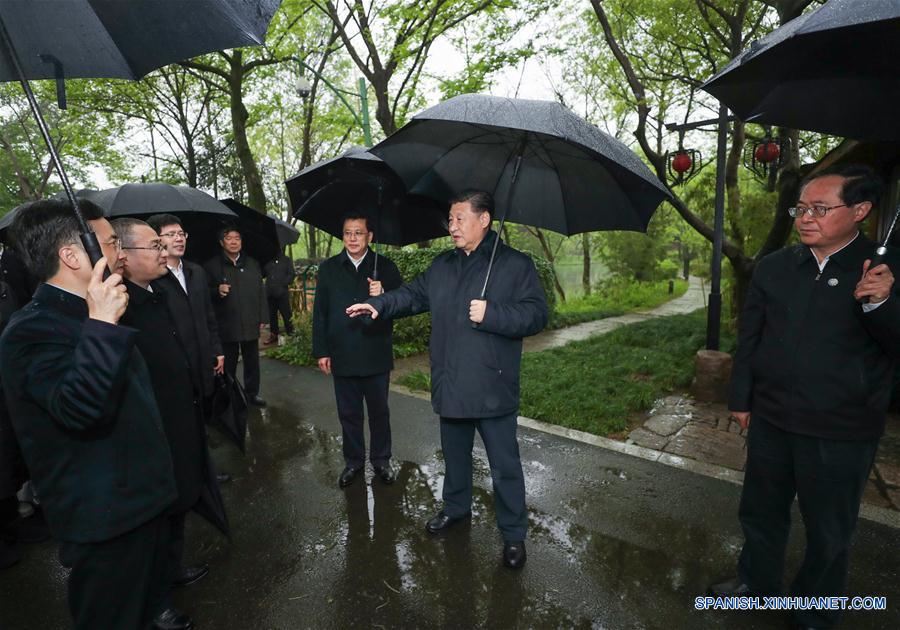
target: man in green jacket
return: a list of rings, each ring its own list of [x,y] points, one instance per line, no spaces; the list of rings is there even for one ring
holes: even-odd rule
[[[342,427],[345,467],[339,477],[339,487],[347,487],[364,467],[365,451],[363,401],[369,412],[370,444],[369,458],[378,477],[386,484],[394,482],[394,472],[390,465],[391,441],[388,400],[389,374],[393,366],[392,343],[392,322],[388,319],[374,321],[353,320],[347,317],[345,311],[350,305],[400,286],[403,281],[394,263],[368,249],[373,236],[365,216],[358,214],[348,214],[343,222],[343,237],[344,251],[322,263],[318,274],[313,323],[313,354],[318,360],[318,366],[326,374],[332,374],[339,417]]]

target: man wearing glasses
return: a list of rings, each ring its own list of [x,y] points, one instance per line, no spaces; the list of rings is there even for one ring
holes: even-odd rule
[[[393,365],[392,342],[392,323],[390,319],[374,321],[352,320],[346,316],[345,309],[351,305],[400,286],[403,279],[394,263],[369,249],[373,234],[364,215],[352,213],[345,216],[343,223],[344,251],[320,264],[313,312],[313,353],[323,374],[332,374],[339,419],[342,427],[345,467],[338,479],[340,488],[350,485],[365,465],[365,447],[363,402],[368,410],[370,435],[369,459],[376,475],[383,483],[392,484],[396,476],[391,466],[391,436],[388,401],[389,375]]]
[[[261,324],[267,320],[267,304],[260,265],[256,260],[242,252],[242,236],[237,228],[227,228],[220,233],[221,254],[204,263],[221,342],[224,354],[224,370],[235,379],[239,355],[243,360],[244,386],[248,401],[255,406],[264,407],[267,402],[259,395],[260,387],[259,341]]]
[[[739,515],[745,538],[736,578],[709,588],[712,595],[780,595],[792,503],[796,494],[806,530],[807,547],[804,561],[792,583],[791,596],[812,597],[845,596],[850,544],[858,517],[860,501],[884,427],[895,362],[900,354],[900,301],[895,294],[892,270],[899,262],[891,252],[883,264],[869,268],[876,245],[859,232],[859,226],[880,199],[883,185],[869,167],[845,165],[815,175],[803,183],[797,206],[789,210],[801,243],[766,256],[757,264],[743,310],[729,396],[731,415],[748,431],[747,462]],[[838,611],[799,610],[794,613],[798,627],[832,627],[838,620]]]

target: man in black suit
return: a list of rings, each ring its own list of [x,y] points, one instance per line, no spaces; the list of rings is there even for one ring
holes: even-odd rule
[[[376,474],[385,483],[393,483],[395,474],[390,464],[391,448],[390,414],[388,404],[389,378],[393,365],[392,342],[392,323],[390,319],[375,321],[352,320],[346,316],[345,309],[354,303],[402,285],[402,277],[393,262],[383,256],[377,256],[377,280],[375,270],[376,254],[368,248],[373,236],[365,216],[358,214],[348,214],[343,222],[344,251],[323,262],[319,269],[313,317],[313,355],[317,358],[319,368],[326,374],[332,374],[339,418],[342,426],[345,467],[339,477],[339,487],[346,487],[365,466],[364,407],[364,401],[369,414],[370,444],[369,458]]]
[[[170,550],[171,576],[173,584],[182,585],[196,582],[208,573],[208,566],[184,567],[184,532],[187,512],[197,505],[204,485],[216,482],[209,479],[209,456],[203,419],[203,380],[192,366],[187,349],[196,343],[193,335],[185,337],[173,320],[168,304],[179,297],[168,292],[164,286],[150,284],[167,274],[166,251],[161,238],[151,226],[137,219],[123,218],[112,222],[126,255],[123,263],[125,282],[129,297],[129,305],[121,321],[139,330],[137,344],[147,363],[172,454],[178,497],[170,508]]]
[[[104,256],[93,268],[80,241],[80,229],[68,202],[42,199],[20,212],[11,228],[16,247],[31,272],[42,280],[31,302],[13,316],[0,341],[0,376],[18,442],[55,538],[60,541],[60,561],[71,570],[68,581],[69,606],[76,628],[144,628],[159,614],[168,589],[165,554],[167,532],[166,509],[177,498],[171,457],[145,362],[135,347],[137,331],[117,324],[127,305],[127,294],[118,272],[103,280],[104,269],[117,270],[120,257],[116,235],[98,207],[83,200],[80,205],[100,243]],[[190,619],[181,614],[183,625],[156,624],[156,627],[190,627]]]
[[[730,414],[746,429],[749,425],[747,462],[739,516],[746,540],[738,563],[738,577],[709,588],[712,595],[780,594],[792,504],[796,494],[806,530],[807,553],[791,588],[792,596],[827,597],[845,595],[850,546],[858,517],[860,501],[884,427],[896,358],[900,357],[900,306],[891,269],[900,264],[894,255],[870,269],[875,246],[858,228],[880,198],[883,185],[870,168],[848,165],[817,174],[803,184],[797,206],[789,210],[802,243],[768,255],[757,264],[743,310],[729,398]],[[839,611],[797,610],[793,616],[800,627],[828,628],[838,621]]]
[[[259,396],[260,386],[259,343],[260,328],[266,320],[267,302],[263,284],[261,269],[257,261],[242,251],[242,235],[237,228],[226,228],[220,234],[221,253],[204,264],[215,314],[225,357],[225,371],[235,379],[239,355],[243,360],[244,386],[248,401],[255,406],[264,407],[267,403]]]

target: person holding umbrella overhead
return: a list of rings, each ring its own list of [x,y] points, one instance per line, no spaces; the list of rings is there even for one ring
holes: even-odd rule
[[[504,541],[502,560],[507,567],[518,569],[525,565],[527,522],[524,479],[516,437],[522,338],[538,333],[548,322],[547,302],[534,265],[528,257],[505,244],[494,244],[500,236],[490,228],[495,205],[491,194],[469,189],[451,199],[448,228],[456,249],[439,256],[422,275],[398,289],[346,308],[348,316],[397,317],[431,311],[432,321],[430,347],[432,407],[440,417],[441,443],[446,467],[443,488],[443,508],[425,524],[428,532],[436,535],[471,515],[472,491],[472,449],[475,430],[481,435],[490,462],[497,522]],[[495,250],[492,273],[485,297],[481,297],[491,253]]]
[[[364,401],[369,415],[370,441],[369,457],[376,475],[384,484],[394,483],[395,474],[391,466],[391,436],[388,397],[390,372],[393,368],[392,323],[388,317],[366,325],[360,320],[349,320],[344,310],[353,303],[398,287],[402,284],[402,278],[395,264],[383,256],[379,256],[377,280],[375,272],[375,254],[368,249],[374,235],[365,216],[359,213],[347,213],[343,222],[344,251],[323,262],[319,270],[313,317],[313,354],[317,359],[319,368],[326,374],[332,374],[339,419],[342,427],[345,467],[337,481],[342,488],[350,485],[365,464]]]
[[[68,601],[75,628],[145,628],[158,613],[169,587],[165,567],[167,526],[164,512],[177,496],[171,457],[146,363],[136,348],[136,331],[117,324],[129,300],[117,272],[103,279],[107,266],[114,272],[122,255],[116,235],[98,207],[82,200],[81,209],[98,239],[104,256],[93,268],[78,238],[81,228],[68,203],[51,199],[35,202],[17,217],[12,227],[16,247],[31,272],[41,280],[32,302],[13,316],[0,341],[0,377],[15,432],[53,534],[60,544],[59,561],[71,570],[68,576]]]
[[[890,253],[883,264],[871,267],[874,244],[859,232],[859,226],[880,199],[883,184],[870,168],[846,164],[814,175],[803,184],[796,207],[789,209],[801,242],[763,258],[755,269],[742,315],[729,397],[731,414],[748,432],[746,469],[739,514],[745,538],[738,565],[738,577],[709,587],[714,596],[771,595],[780,594],[793,500],[796,495],[806,530],[806,555],[791,587],[791,595],[801,597],[833,597],[845,595],[850,548],[862,496],[885,423],[895,365],[900,356],[900,305],[891,269],[900,266],[897,256]],[[800,627],[826,628],[837,624],[839,611],[799,610],[793,614]]]

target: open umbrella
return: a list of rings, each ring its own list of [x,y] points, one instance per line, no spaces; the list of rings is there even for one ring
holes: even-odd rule
[[[93,262],[100,258],[99,244],[77,209],[76,198],[33,94],[28,83],[28,79],[56,79],[60,104],[64,105],[64,79],[69,78],[121,78],[138,79],[154,69],[179,60],[226,48],[262,45],[269,22],[282,0],[192,0],[188,2],[162,2],[158,0],[82,0],[48,1],[0,0],[0,81],[20,81],[51,157],[83,231],[82,239]]]
[[[900,98],[900,0],[832,0],[816,10],[801,15],[757,41],[701,87],[724,103],[743,121],[783,126],[866,140],[900,140],[900,124],[897,117],[897,104]]]
[[[428,240],[446,235],[446,207],[433,199],[419,195],[408,194],[402,180],[379,158],[361,147],[352,147],[339,156],[311,165],[286,182],[295,217],[338,238],[342,238],[343,217],[347,211],[356,211],[371,219],[376,243],[402,245]]]
[[[286,221],[277,217],[271,217],[274,219],[276,226],[276,231],[280,248],[295,244],[300,236],[300,232],[292,225]]]
[[[100,191],[81,191],[78,196],[93,202],[102,208],[107,218],[132,217],[145,219],[154,214],[167,213],[177,216],[190,236],[186,254],[187,258],[201,263],[217,254],[221,250],[217,239],[222,228],[238,224],[238,215],[227,206],[210,195],[194,188],[156,182],[128,184]]]
[[[273,218],[239,202],[230,198],[220,200],[226,206],[236,214],[238,218],[236,225],[241,231],[242,237],[242,249],[255,259],[262,265],[275,258],[280,249],[277,226]]]
[[[371,149],[401,177],[409,190],[444,202],[464,189],[474,188],[492,192],[501,211],[500,230],[505,220],[548,229],[567,235],[594,230],[624,230],[645,231],[655,208],[670,194],[631,149],[555,102],[503,98],[483,95],[461,95],[419,113],[407,125]],[[482,293],[486,291],[490,273],[490,266]]]

